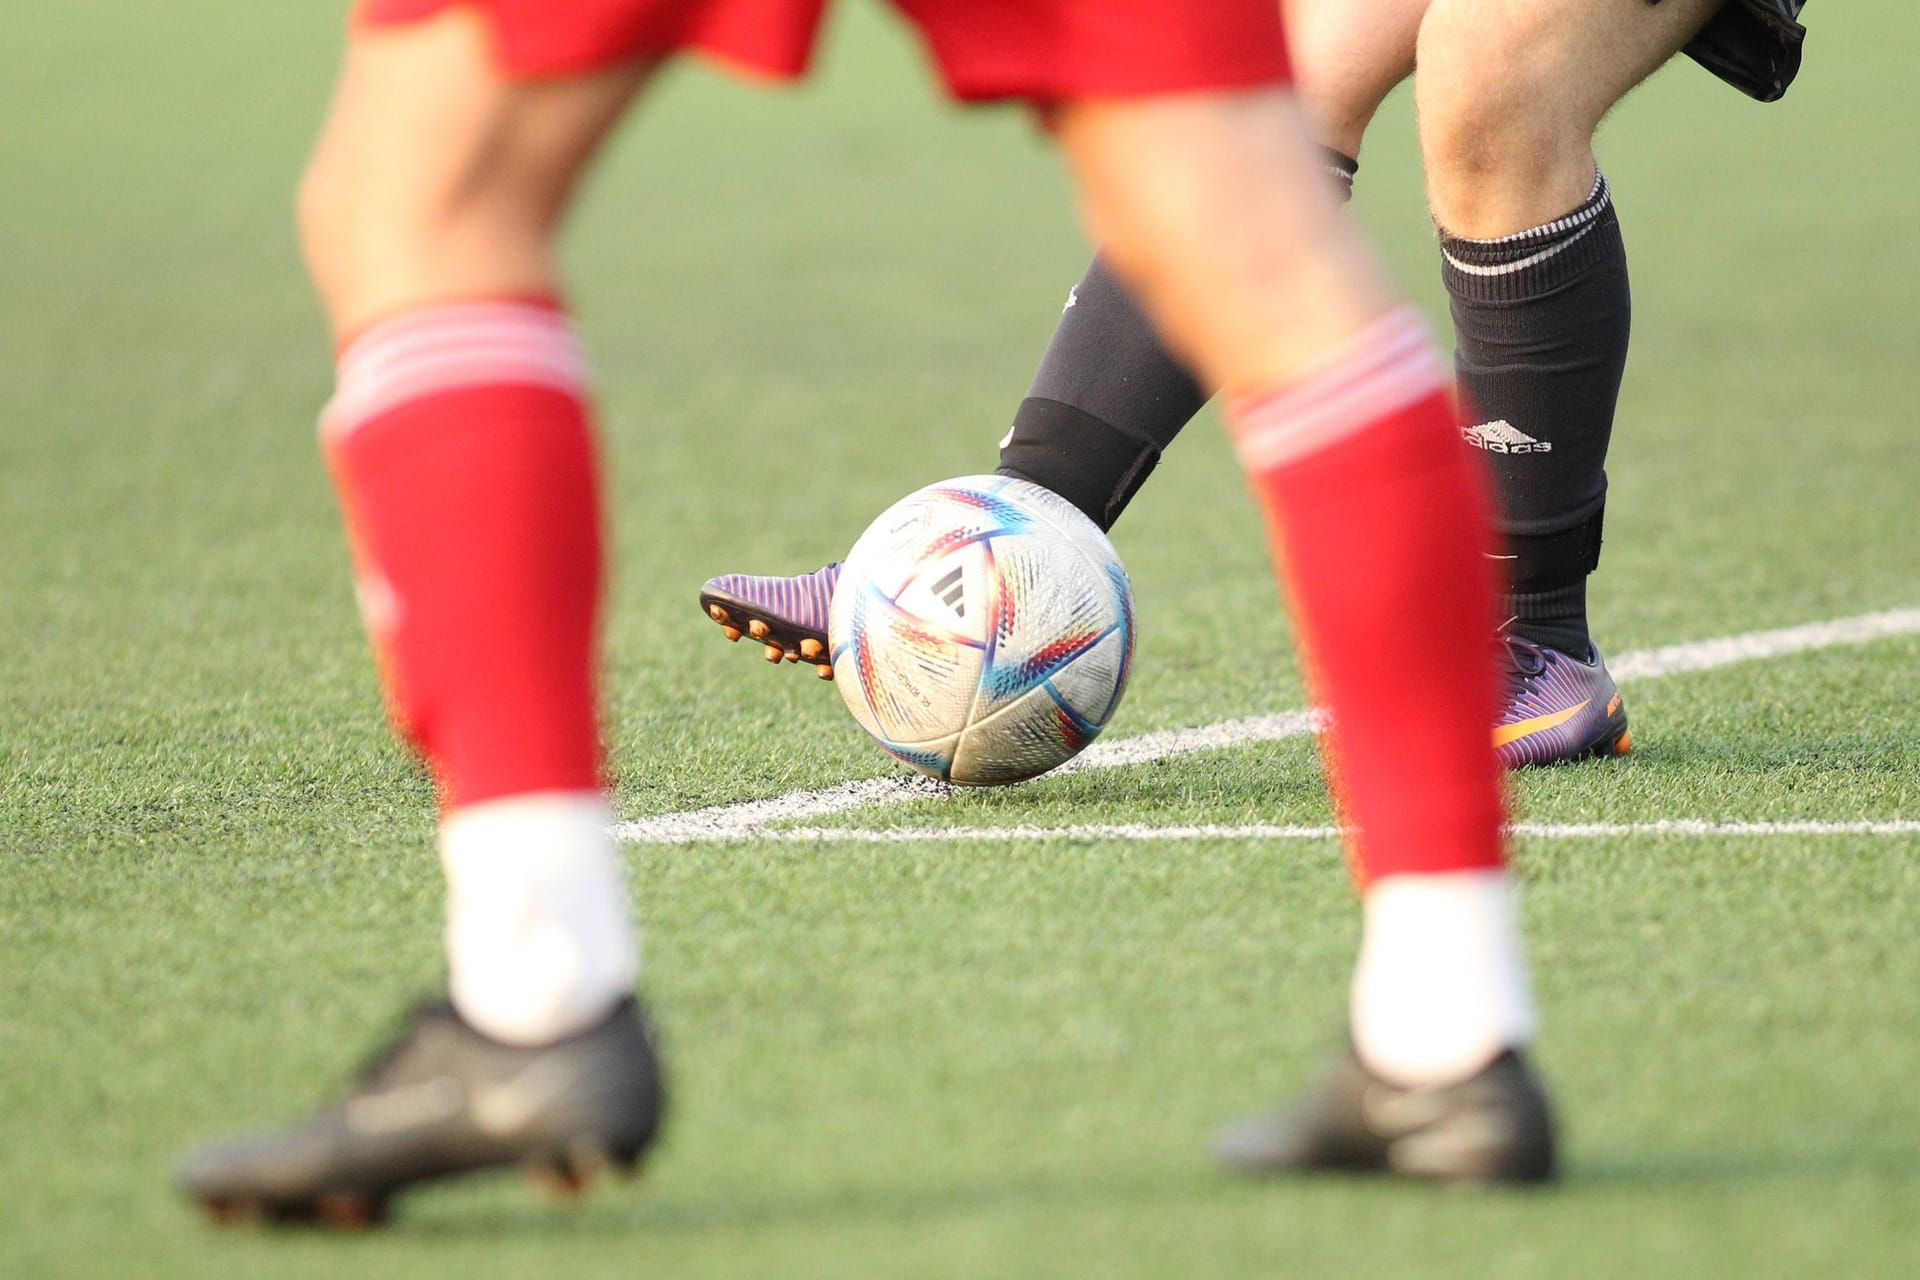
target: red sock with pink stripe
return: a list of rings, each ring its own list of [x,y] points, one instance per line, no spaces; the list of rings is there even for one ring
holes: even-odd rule
[[[1355,1040],[1369,1065],[1408,1084],[1467,1074],[1504,1047],[1529,1037],[1532,1017],[1503,864],[1501,782],[1490,736],[1499,697],[1492,645],[1496,582],[1485,553],[1492,549],[1486,486],[1460,438],[1446,371],[1425,327],[1410,308],[1389,314],[1333,352],[1291,385],[1241,395],[1228,408],[1237,449],[1264,512],[1316,685],[1330,713],[1329,755],[1352,836],[1353,863],[1369,905],[1367,939],[1355,992]],[[1418,620],[1419,644],[1404,642],[1409,619]]]
[[[361,599],[397,726],[423,751],[439,782],[444,810],[441,849],[453,892],[449,942],[455,1002],[485,1031],[522,1042],[551,1039],[599,1016],[632,985],[633,947],[602,794],[594,662],[603,563],[599,482],[586,396],[586,364],[568,318],[554,306],[517,300],[427,306],[379,322],[340,353],[338,389],[323,418],[322,435],[353,538]]]

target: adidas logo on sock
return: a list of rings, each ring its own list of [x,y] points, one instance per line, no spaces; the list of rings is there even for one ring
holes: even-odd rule
[[[964,594],[963,571],[961,567],[956,567],[934,584],[932,590],[960,617],[964,617],[965,611],[963,598]]]
[[[1462,428],[1463,438],[1470,444],[1485,451],[1503,454],[1527,454],[1552,452],[1551,442],[1541,441],[1525,434],[1503,419]]]

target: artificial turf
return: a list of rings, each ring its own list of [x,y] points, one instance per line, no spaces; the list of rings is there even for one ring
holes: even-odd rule
[[[209,1232],[169,1190],[170,1161],[209,1132],[289,1117],[331,1086],[409,997],[437,984],[440,895],[427,786],[385,734],[311,426],[328,384],[326,344],[291,247],[287,194],[322,105],[338,38],[331,8],[191,0],[158,11],[34,5],[0,43],[11,120],[0,141],[0,1059],[0,1276],[1267,1276],[1903,1276],[1920,1269],[1919,836],[1896,835],[1531,839],[1518,850],[1546,1032],[1539,1051],[1568,1123],[1567,1181],[1552,1192],[1456,1195],[1355,1181],[1247,1186],[1213,1170],[1206,1145],[1217,1124],[1296,1088],[1336,1041],[1357,916],[1332,843],[1069,839],[633,845],[628,864],[677,1090],[672,1130],[642,1186],[555,1208],[506,1179],[417,1195],[391,1230],[367,1239]],[[692,69],[671,74],[604,164],[568,245],[577,303],[601,372],[617,538],[606,694],[620,813],[637,818],[889,772],[826,686],[726,647],[692,602],[709,573],[805,571],[838,554],[885,503],[928,479],[983,470],[1084,254],[1046,141],[1011,110],[972,116],[938,106],[889,18],[843,14],[814,87],[767,96]],[[1816,10],[1807,72],[1784,104],[1759,108],[1681,64],[1630,98],[1602,135],[1636,275],[1635,349],[1615,440],[1606,564],[1594,587],[1596,635],[1611,652],[1920,604],[1912,397],[1920,155],[1905,140],[1911,58],[1896,0]],[[1635,755],[1517,779],[1517,808],[1531,822],[1920,818],[1920,641],[1911,636],[1627,685]],[[1285,619],[1246,626],[1272,592],[1253,509],[1210,420],[1174,448],[1114,535],[1140,595],[1142,648],[1115,736],[1283,710],[1301,702]],[[830,819],[845,826],[1329,821],[1310,742],[1298,738]],[[1364,155],[1357,208],[1413,291],[1445,327],[1404,95],[1391,101]]]

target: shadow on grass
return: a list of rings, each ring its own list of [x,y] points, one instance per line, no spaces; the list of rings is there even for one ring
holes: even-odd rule
[[[638,1233],[653,1237],[729,1235],[799,1226],[826,1230],[856,1225],[930,1228],[951,1220],[1008,1211],[1058,1217],[1079,1210],[1163,1212],[1177,1207],[1283,1201],[1295,1206],[1360,1195],[1417,1202],[1450,1194],[1443,1189],[1358,1175],[1334,1174],[1307,1180],[1250,1181],[1202,1169],[1076,1179],[1066,1175],[1036,1175],[970,1184],[884,1188],[864,1187],[704,1196],[654,1197],[617,1191],[570,1212],[565,1205],[532,1200],[485,1206],[442,1204],[409,1216],[403,1210],[387,1234],[419,1238],[558,1237],[610,1237]],[[1475,1196],[1482,1203],[1520,1204],[1555,1195],[1551,1188],[1485,1188]],[[1587,1180],[1582,1169],[1571,1185],[1576,1189]]]
[[[435,1237],[616,1235],[639,1231],[652,1235],[698,1236],[801,1225],[819,1226],[852,1224],[913,1225],[1006,1210],[1070,1211],[1077,1208],[1161,1205],[1219,1195],[1223,1179],[1170,1171],[1154,1175],[1076,1179],[1063,1174],[1020,1176],[974,1184],[804,1189],[777,1192],[745,1190],[736,1195],[658,1196],[615,1184],[576,1208],[531,1197],[512,1204],[490,1204],[481,1213],[447,1203],[414,1215],[400,1209],[392,1229],[402,1234]]]
[[[1480,1188],[1467,1200],[1454,1200],[1455,1191],[1358,1175],[1331,1175],[1305,1180],[1244,1181],[1200,1167],[1081,1178],[1065,1174],[1033,1174],[973,1183],[659,1196],[615,1186],[576,1208],[531,1198],[511,1203],[442,1202],[399,1213],[387,1238],[612,1237],[638,1233],[656,1237],[699,1237],[800,1226],[824,1229],[858,1224],[909,1227],[1007,1211],[1058,1215],[1080,1210],[1164,1210],[1182,1205],[1218,1205],[1268,1198],[1287,1201],[1297,1209],[1359,1194],[1385,1201],[1423,1201],[1438,1195],[1463,1206],[1540,1206],[1589,1193],[1645,1192],[1656,1196],[1679,1190],[1732,1189],[1857,1177],[1889,1186],[1920,1184],[1920,1148],[1872,1151],[1853,1148],[1828,1151],[1659,1153],[1578,1160],[1555,1187]]]
[[[1747,1186],[1806,1181],[1829,1185],[1843,1178],[1866,1178],[1885,1185],[1920,1184],[1920,1148],[1871,1150],[1853,1147],[1842,1149],[1744,1153],[1729,1151],[1666,1153],[1581,1160],[1569,1173],[1568,1186],[1596,1189],[1664,1189]]]

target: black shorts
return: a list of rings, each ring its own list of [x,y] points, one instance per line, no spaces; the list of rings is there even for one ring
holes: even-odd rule
[[[1728,0],[1683,51],[1724,80],[1759,101],[1770,102],[1782,97],[1798,72],[1805,29],[1796,21],[1806,0]]]

